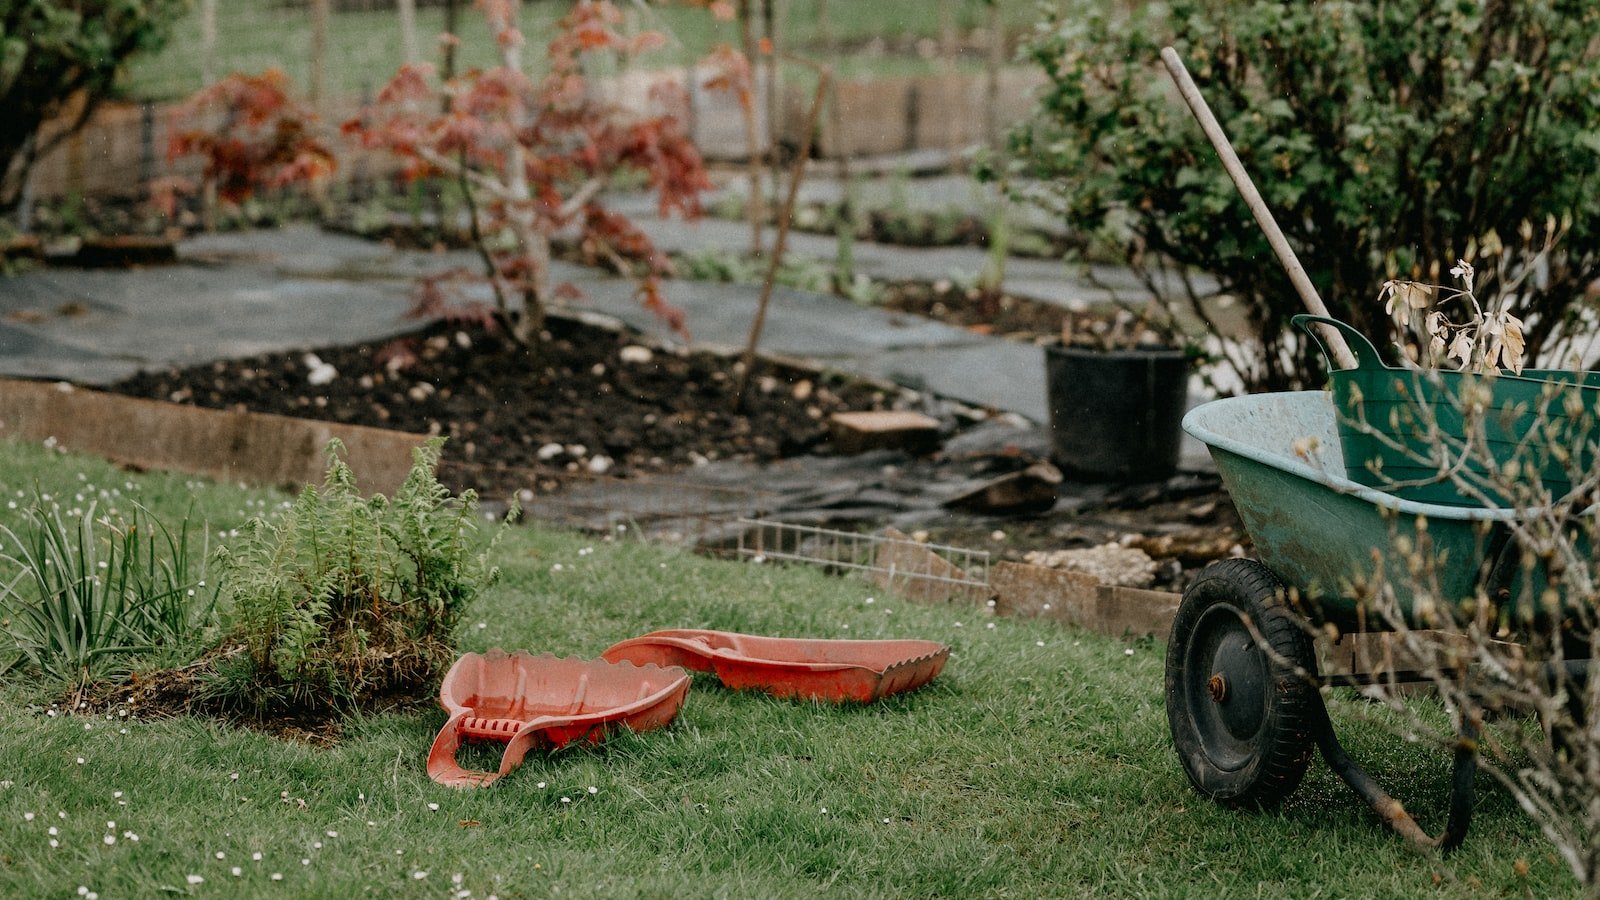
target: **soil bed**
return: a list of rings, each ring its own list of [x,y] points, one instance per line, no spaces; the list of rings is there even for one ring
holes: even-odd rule
[[[1030,550],[1055,550],[1117,541],[1144,549],[1160,563],[1157,587],[1181,587],[1204,562],[1225,554],[1241,540],[1236,518],[1214,475],[1185,475],[1162,485],[1115,487],[1064,483],[1054,511],[1040,515],[982,514],[944,508],[945,485],[971,485],[1023,468],[1047,454],[1047,440],[1037,430],[1021,429],[976,453],[957,450],[956,436],[972,430],[984,413],[884,385],[760,359],[744,407],[735,407],[735,361],[707,352],[679,353],[645,346],[635,334],[555,316],[538,354],[475,326],[438,323],[399,340],[273,354],[139,375],[112,388],[122,393],[215,408],[236,408],[451,436],[439,477],[453,489],[475,488],[486,497],[561,495],[564,489],[602,490],[612,477],[729,472],[731,487],[777,491],[782,483],[769,464],[799,458],[820,459],[792,492],[798,505],[772,509],[778,520],[870,531],[891,520],[929,532],[933,541],[991,551],[996,558],[1019,560]],[[940,411],[948,448],[930,456],[819,462],[833,455],[826,422],[831,412],[898,407]],[[681,483],[672,480],[618,489],[628,501]],[[1016,328],[1028,327],[1031,305],[1014,305]]]
[[[615,475],[676,471],[706,460],[737,459],[764,462],[822,449],[829,413],[887,408],[900,400],[903,392],[859,380],[847,380],[758,359],[742,408],[736,405],[737,376],[734,361],[705,351],[681,354],[643,346],[632,335],[571,319],[551,317],[543,346],[534,351],[476,326],[435,324],[399,340],[269,354],[175,370],[141,373],[111,388],[121,393],[220,409],[239,408],[451,437],[446,456],[458,465],[574,471]]]
[[[332,746],[341,736],[347,716],[419,712],[437,707],[437,693],[429,687],[409,693],[393,693],[374,697],[364,702],[340,707],[295,707],[256,711],[228,708],[207,698],[203,681],[216,675],[217,664],[236,650],[225,644],[207,652],[197,662],[180,668],[137,671],[123,679],[103,679],[65,697],[58,706],[77,714],[119,722],[160,720],[188,715],[203,716],[280,738],[321,746]]]
[[[111,389],[126,394],[221,409],[251,410],[450,436],[440,477],[453,489],[474,488],[489,498],[562,492],[568,478],[664,475],[697,468],[707,462],[769,463],[801,456],[831,455],[826,422],[831,412],[908,407],[940,413],[947,441],[983,415],[895,387],[770,361],[758,361],[743,408],[735,408],[736,366],[726,357],[704,352],[682,353],[646,346],[637,335],[564,317],[553,317],[538,355],[474,324],[438,323],[398,340],[279,353],[134,376]],[[1140,546],[1162,563],[1159,587],[1180,587],[1197,568],[1242,540],[1232,510],[1213,475],[1191,498],[1156,498],[1065,483],[1055,512],[1032,516],[979,515],[942,511],[926,497],[877,502],[879,519],[832,517],[828,508],[807,512],[801,520],[851,530],[871,530],[909,506],[924,508],[931,539],[1019,560],[1028,550],[1082,547],[1117,540]],[[1068,319],[1079,333],[1108,327],[1105,314],[1077,313],[1024,297],[987,293],[945,280],[885,284],[884,308],[1036,344],[1055,339]],[[1002,474],[1044,457],[1048,450],[1035,448],[1012,459],[907,461],[930,485]],[[425,228],[414,232],[391,221],[387,239],[402,246],[456,244],[460,237]],[[870,496],[896,494],[899,486],[864,483]],[[756,474],[743,483],[764,489],[765,478]]]
[[[1030,341],[1056,338],[1061,332],[1063,323],[1071,319],[1075,330],[1088,330],[1091,324],[1105,318],[1104,314],[1075,313],[1059,306],[1009,294],[991,293],[965,288],[948,281],[932,282],[905,282],[886,285],[883,308],[925,317],[983,333]]]

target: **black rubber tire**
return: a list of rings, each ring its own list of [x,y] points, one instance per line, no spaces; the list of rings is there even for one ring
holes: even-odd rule
[[[1165,670],[1165,692],[1170,731],[1180,762],[1195,790],[1225,806],[1257,809],[1275,807],[1291,794],[1303,778],[1315,746],[1317,686],[1295,670],[1315,676],[1316,666],[1312,640],[1287,608],[1283,583],[1265,566],[1251,559],[1230,559],[1210,565],[1185,592],[1170,633]],[[1221,676],[1221,700],[1215,699],[1213,676]],[[1245,622],[1253,622],[1261,643]]]

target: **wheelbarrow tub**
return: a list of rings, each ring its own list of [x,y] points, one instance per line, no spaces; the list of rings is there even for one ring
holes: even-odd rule
[[[1300,314],[1292,320],[1321,345],[1323,340],[1313,323],[1338,329],[1357,360],[1357,367],[1332,371],[1331,353],[1329,377],[1347,477],[1408,500],[1471,507],[1483,505],[1450,479],[1439,478],[1440,462],[1456,462],[1464,453],[1468,433],[1482,442],[1482,452],[1460,460],[1462,474],[1498,506],[1518,505],[1498,489],[1487,471],[1486,458],[1499,467],[1515,459],[1529,475],[1524,481],[1531,487],[1535,481],[1554,500],[1571,491],[1574,472],[1587,472],[1595,462],[1592,446],[1600,435],[1600,372],[1528,369],[1517,375],[1502,371],[1479,374],[1447,370],[1425,371],[1387,366],[1374,346],[1358,331],[1335,319]],[[1485,412],[1469,416],[1475,394]]]
[[[1422,502],[1402,498],[1355,481],[1347,476],[1334,404],[1326,391],[1306,391],[1262,394],[1220,399],[1196,407],[1183,419],[1186,432],[1206,444],[1261,561],[1309,602],[1306,612],[1347,629],[1382,628],[1381,623],[1368,620],[1358,598],[1378,573],[1378,560],[1387,560],[1396,574],[1406,571],[1396,544],[1430,542],[1441,599],[1458,600],[1473,596],[1503,535],[1503,525],[1518,516],[1517,510]],[[1403,577],[1391,578],[1404,615],[1411,618],[1413,605]]]
[[[497,648],[483,654],[467,653],[455,662],[440,685],[440,703],[450,715],[429,752],[428,773],[435,781],[452,786],[485,786],[511,772],[534,746],[558,749],[576,742],[599,742],[616,726],[641,731],[662,727],[675,719],[690,685],[690,675],[681,668],[533,654],[523,651],[510,654]],[[461,743],[469,741],[495,741],[507,744],[498,772],[476,772],[462,769],[454,759]]]
[[[694,671],[715,673],[724,685],[731,688],[760,690],[778,696],[838,702],[849,701],[865,703],[924,686],[941,672],[950,654],[949,646],[925,640],[844,640],[779,638],[710,630],[676,629],[658,631],[614,645],[602,654],[602,659],[687,668]]]

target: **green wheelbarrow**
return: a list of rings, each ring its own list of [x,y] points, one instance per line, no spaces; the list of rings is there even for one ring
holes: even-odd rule
[[[1442,598],[1471,598],[1481,586],[1493,596],[1538,596],[1540,574],[1517,564],[1508,526],[1522,513],[1513,508],[1411,499],[1361,483],[1347,470],[1341,440],[1341,415],[1329,392],[1311,391],[1252,395],[1211,401],[1192,410],[1182,423],[1187,432],[1207,445],[1259,558],[1226,560],[1209,566],[1185,592],[1172,627],[1165,667],[1166,706],[1174,745],[1189,780],[1199,792],[1229,807],[1275,807],[1297,787],[1315,750],[1394,829],[1420,845],[1451,850],[1464,839],[1472,815],[1476,727],[1467,716],[1458,723],[1449,818],[1442,836],[1431,837],[1349,757],[1336,738],[1323,702],[1314,643],[1305,623],[1335,626],[1341,634],[1384,628],[1357,598],[1399,540],[1425,541],[1438,565],[1432,589]],[[1383,683],[1429,680],[1426,673],[1389,672]],[[1394,584],[1402,615],[1411,620],[1414,600]],[[1563,672],[1581,679],[1587,660],[1565,662]]]
[[[1279,802],[1300,783],[1314,748],[1386,823],[1420,845],[1452,850],[1465,838],[1472,811],[1477,736],[1470,716],[1458,722],[1449,818],[1443,834],[1432,838],[1345,753],[1335,736],[1321,694],[1313,641],[1302,624],[1319,620],[1344,629],[1366,627],[1358,586],[1371,581],[1400,538],[1429,539],[1440,599],[1522,594],[1541,573],[1523,567],[1509,534],[1519,515],[1557,500],[1582,508],[1591,498],[1599,376],[1545,371],[1485,376],[1388,368],[1365,338],[1332,318],[1175,49],[1164,47],[1161,58],[1310,312],[1296,324],[1320,323],[1339,357],[1352,356],[1356,365],[1330,373],[1332,392],[1279,393],[1219,400],[1196,408],[1183,420],[1186,431],[1207,445],[1260,558],[1214,563],[1185,591],[1169,639],[1165,677],[1166,703],[1174,744],[1192,785],[1227,806],[1267,806]],[[1587,659],[1551,663],[1557,676],[1587,677]],[[1418,598],[1401,596],[1402,616],[1412,619]]]

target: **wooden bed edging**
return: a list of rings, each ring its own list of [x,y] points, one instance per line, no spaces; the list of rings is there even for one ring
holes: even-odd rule
[[[364,492],[391,494],[403,483],[411,464],[411,451],[426,439],[424,435],[252,412],[214,410],[117,395],[61,383],[0,379],[0,438],[35,442],[52,441],[52,446],[98,456],[133,468],[186,472],[225,481],[278,486],[294,491],[307,484],[320,484],[326,467],[324,448],[330,438],[338,437],[348,449],[346,459]]]

